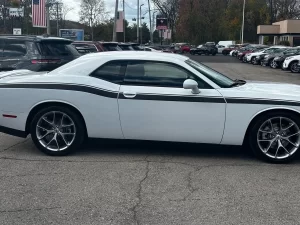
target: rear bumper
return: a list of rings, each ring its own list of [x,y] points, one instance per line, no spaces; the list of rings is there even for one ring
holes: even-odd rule
[[[2,126],[0,126],[0,132],[3,133],[18,137],[26,138],[29,135],[24,131],[18,130]]]

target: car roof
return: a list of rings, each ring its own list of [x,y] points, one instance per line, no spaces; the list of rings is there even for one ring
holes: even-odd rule
[[[87,56],[83,56],[82,58],[88,57],[91,58],[96,58],[100,57],[102,58],[104,57],[113,59],[117,60],[119,59],[138,60],[162,60],[171,61],[169,60],[170,58],[174,59],[185,60],[190,59],[187,57],[182,55],[166,53],[162,53],[142,52],[136,53],[138,52],[128,51],[118,51],[117,53],[113,51],[111,52],[105,52],[93,53]]]
[[[44,41],[49,40],[54,41],[52,40],[67,41],[72,42],[72,40],[58,37],[53,37],[45,35],[46,36],[29,35],[22,35],[18,36],[12,35],[2,35],[4,36],[0,36],[0,39],[14,39],[21,40],[19,39],[30,41]]]
[[[113,51],[111,52],[105,52],[91,53],[80,57],[50,72],[49,74],[65,74],[63,75],[71,74],[76,75],[85,76],[89,74],[100,66],[107,62],[115,60],[142,60],[159,61],[172,63],[173,62],[181,65],[184,61],[189,59],[188,57],[181,55],[167,53],[159,52],[154,52],[142,51],[138,52],[134,51]]]

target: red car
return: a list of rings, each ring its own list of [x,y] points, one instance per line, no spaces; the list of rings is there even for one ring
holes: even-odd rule
[[[87,47],[90,49],[92,49],[92,52],[96,52],[113,51],[122,51],[122,50],[118,45],[118,43],[114,42],[107,42],[89,41],[75,41],[71,44],[73,45],[77,48],[83,47]]]
[[[229,46],[228,47],[228,48],[223,49],[222,54],[225,55],[229,55],[229,53],[233,50],[238,49],[238,45],[231,45]]]
[[[245,55],[249,53],[251,53],[255,50],[253,49],[249,50],[248,50],[238,53],[237,59],[238,58],[240,61],[245,62],[246,62],[246,58]]]

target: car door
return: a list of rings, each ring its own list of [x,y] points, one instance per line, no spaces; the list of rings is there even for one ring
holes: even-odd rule
[[[220,143],[223,134],[225,118],[225,102],[220,93],[202,80],[183,67],[170,63],[151,61],[145,61],[137,60],[128,62],[123,84],[121,85],[118,100],[122,131],[126,139],[169,141],[206,143]],[[192,94],[190,90],[183,89],[183,82],[187,79],[192,79],[196,80],[201,91],[200,94]]]

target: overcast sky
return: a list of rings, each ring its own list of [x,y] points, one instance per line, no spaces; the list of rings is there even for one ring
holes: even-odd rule
[[[136,22],[132,22],[132,18],[136,18],[137,16],[137,0],[125,0],[125,17],[130,23],[134,23]],[[63,0],[63,2],[69,6],[73,6],[75,9],[67,15],[67,19],[75,21],[79,21],[80,1],[81,0]],[[114,15],[115,5],[115,0],[104,0],[105,2],[105,7],[107,12],[109,12],[111,17],[115,16]],[[142,15],[146,13],[146,15],[144,15],[146,24],[147,23],[149,23],[148,4],[148,0],[140,0],[140,5],[144,3],[144,6],[142,6]],[[123,0],[120,0],[119,6],[119,10],[123,10],[123,6],[122,4]],[[151,9],[153,9],[152,6],[151,4]]]

